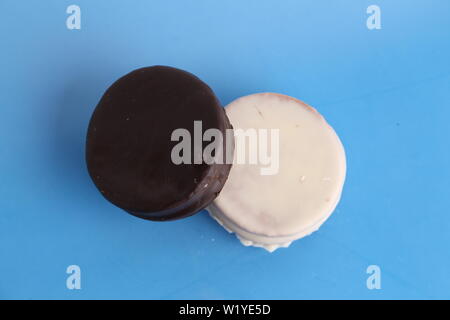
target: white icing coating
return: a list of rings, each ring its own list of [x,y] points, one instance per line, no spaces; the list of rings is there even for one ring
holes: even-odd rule
[[[271,252],[280,247],[288,247],[291,242],[314,232],[324,223],[334,210],[340,198],[346,174],[346,164],[344,148],[335,132],[315,109],[296,99],[283,95],[272,93],[261,93],[240,98],[229,104],[225,110],[234,129],[279,129],[279,172],[274,175],[261,175],[260,168],[265,167],[258,164],[238,164],[235,160],[228,179],[221,193],[208,208],[211,216],[230,232],[234,232],[243,244],[262,247]]]

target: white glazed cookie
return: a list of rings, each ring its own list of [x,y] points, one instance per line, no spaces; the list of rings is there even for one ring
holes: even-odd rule
[[[228,105],[225,110],[234,129],[279,129],[279,171],[274,175],[261,175],[261,169],[268,166],[263,164],[236,163],[236,151],[234,162],[228,179],[221,193],[208,208],[211,216],[230,232],[234,232],[244,245],[262,247],[272,252],[280,247],[288,247],[293,240],[301,238],[314,232],[324,223],[334,210],[340,198],[346,174],[346,162],[344,148],[335,132],[315,109],[298,100],[288,96],[272,93],[260,93],[239,98]]]

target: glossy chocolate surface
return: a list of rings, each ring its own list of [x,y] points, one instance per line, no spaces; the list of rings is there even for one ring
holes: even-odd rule
[[[221,164],[174,164],[171,159],[171,150],[178,141],[171,141],[172,132],[178,128],[185,128],[194,136],[194,121],[202,121],[203,132],[210,128],[220,129],[225,138],[225,130],[231,127],[223,109],[211,89],[202,81],[190,73],[170,67],[156,66],[136,70],[119,79],[106,91],[96,108],[89,124],[86,147],[86,160],[89,173],[96,186],[105,198],[115,205],[134,215],[145,219],[162,221],[187,217],[206,207],[220,192],[228,176],[231,165]]]

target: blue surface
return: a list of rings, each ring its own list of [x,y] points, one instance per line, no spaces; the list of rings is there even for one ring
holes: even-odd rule
[[[61,0],[34,2],[1,0],[0,10],[0,297],[9,299],[150,298],[236,299],[349,298],[379,299],[414,298],[450,298],[450,141],[450,2],[445,0],[395,1],[254,0],[236,1],[115,1]],[[335,128],[344,143],[348,159],[348,174],[342,201],[329,221],[316,233],[272,254],[261,249],[244,247],[203,212],[189,219],[167,223],[153,223],[132,217],[106,202],[90,181],[84,163],[84,138],[90,114],[106,88],[117,78],[133,69],[154,64],[172,65],[192,72],[210,84],[224,105],[240,96],[263,91],[274,91],[294,96],[316,107]],[[82,290],[66,289],[66,267],[74,263],[82,268]],[[66,25],[66,7],[74,3],[81,7],[82,19],[81,30],[67,30]],[[368,30],[366,9],[371,3],[381,6],[382,30]],[[382,273],[382,290],[368,290],[366,268],[373,264],[380,266]]]

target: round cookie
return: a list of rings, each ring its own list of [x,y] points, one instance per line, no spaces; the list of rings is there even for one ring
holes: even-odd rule
[[[225,110],[234,128],[236,144],[239,139],[237,134],[238,130],[261,129],[278,130],[278,148],[270,148],[272,162],[278,161],[278,165],[272,165],[276,170],[267,174],[268,162],[253,164],[236,162],[240,152],[236,145],[234,163],[227,182],[219,196],[207,209],[215,219],[230,232],[234,232],[244,245],[262,246],[271,252],[280,247],[287,247],[292,241],[303,237],[317,230],[333,212],[340,198],[346,174],[346,162],[344,148],[335,132],[315,109],[298,100],[288,96],[272,93],[260,93],[239,98],[228,105]],[[245,150],[248,154],[250,144],[246,143]]]
[[[206,207],[218,194],[226,181],[231,165],[214,163],[210,164],[205,163],[175,164],[170,155],[177,141],[172,141],[172,133],[177,129],[186,129],[194,137],[194,121],[201,121],[203,131],[210,129],[217,129],[225,135],[225,130],[231,127],[223,108],[211,89],[197,77],[185,71],[165,66],[155,66],[135,70],[116,81],[103,95],[92,116],[88,129],[86,147],[86,160],[89,173],[96,186],[105,198],[115,205],[138,217],[151,220],[171,220],[189,216]]]

